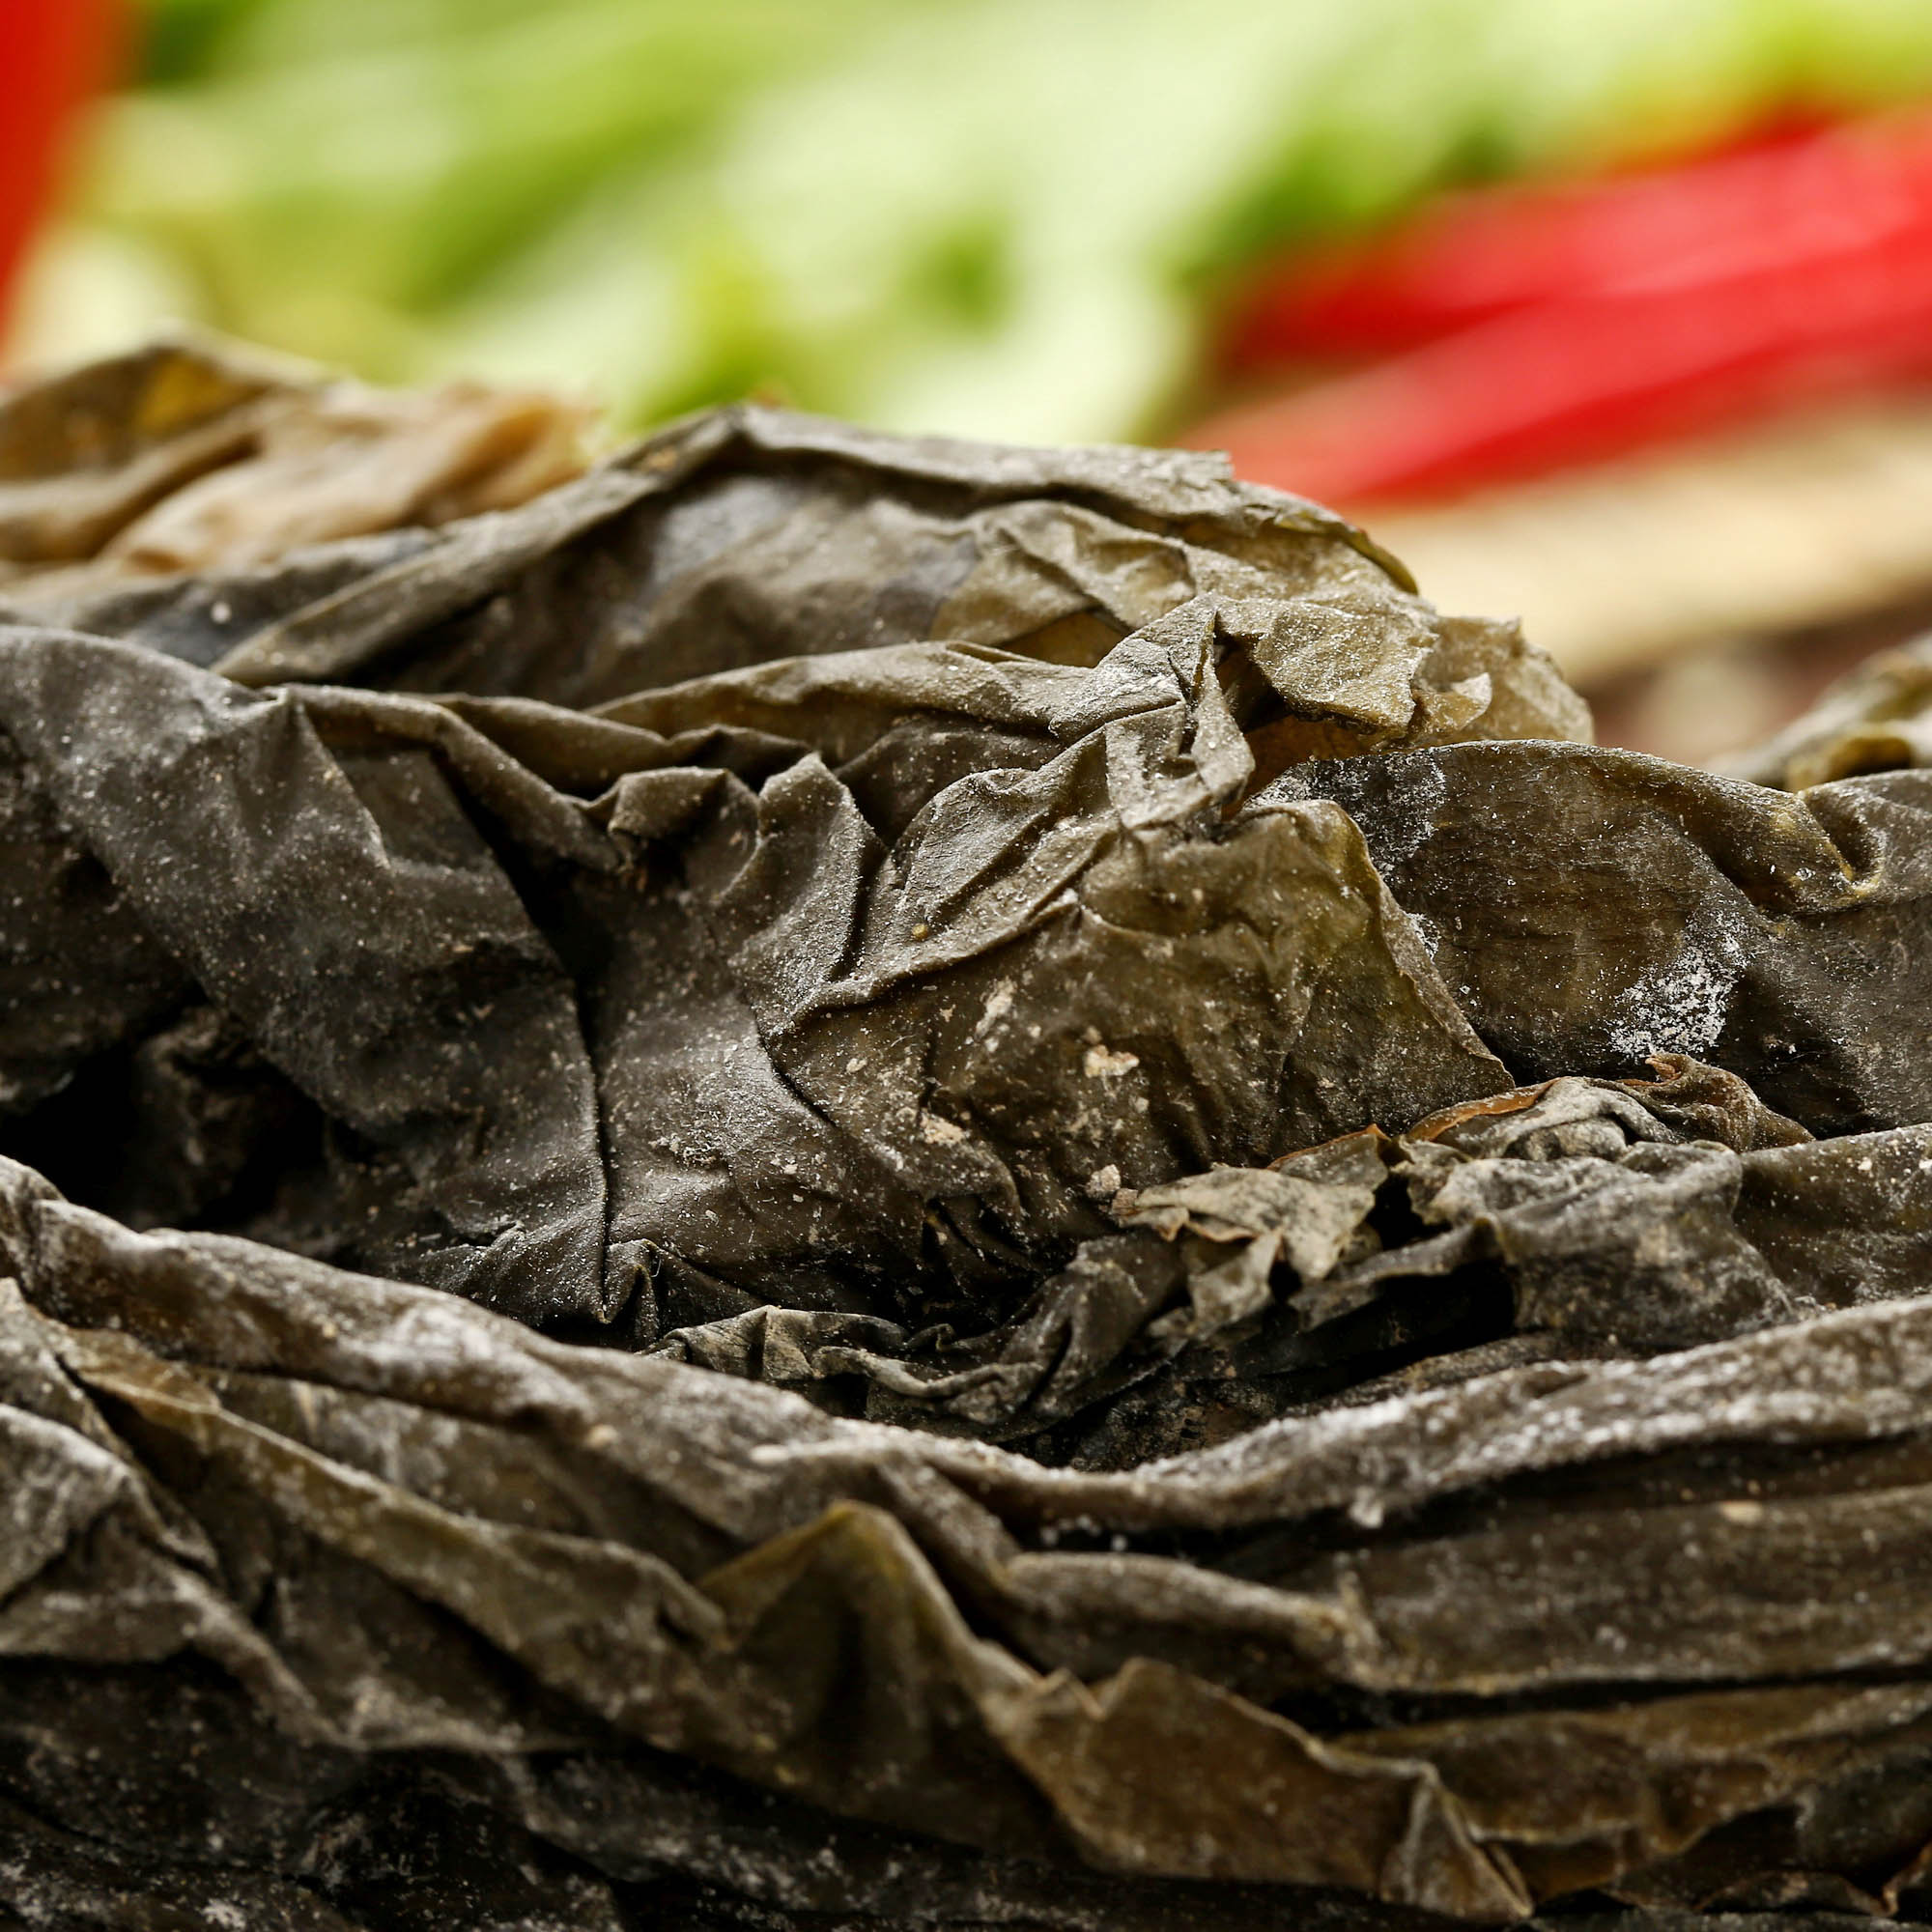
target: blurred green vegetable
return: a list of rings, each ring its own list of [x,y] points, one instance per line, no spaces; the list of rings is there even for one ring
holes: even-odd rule
[[[156,0],[149,82],[109,110],[76,222],[183,270],[204,318],[266,342],[402,381],[460,370],[592,390],[633,423],[761,385],[812,407],[892,426],[1060,440],[1126,436],[1153,427],[1190,381],[1203,307],[1229,268],[1289,238],[1382,220],[1445,180],[1590,165],[1693,146],[1787,108],[1859,106],[1932,88],[1932,13],[1917,0]]]

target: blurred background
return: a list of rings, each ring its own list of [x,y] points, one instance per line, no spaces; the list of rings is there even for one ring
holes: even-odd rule
[[[1856,656],[1932,623],[1932,6],[1914,0],[0,0],[0,383],[123,347],[165,322],[194,321],[389,384],[474,377],[553,386],[600,404],[627,428],[748,393],[898,429],[1027,440],[1136,440],[1227,447],[1244,477],[1321,497],[1368,524],[1443,607],[1518,614],[1597,702],[1605,739],[1709,762],[1776,726]]]

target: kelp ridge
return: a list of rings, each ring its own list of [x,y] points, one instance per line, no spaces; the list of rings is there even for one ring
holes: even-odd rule
[[[1931,1903],[1932,1057],[1926,1049],[1932,781],[1918,765],[1911,662],[1880,668],[1736,780],[1591,747],[1584,708],[1511,625],[1439,616],[1368,540],[1316,506],[1235,484],[1211,457],[911,441],[756,408],[699,415],[580,473],[530,399],[353,397],[181,345],[83,371],[1,406],[0,895],[0,1925],[306,1927],[1403,1927],[1517,1920],[1671,1931],[1922,1916]],[[370,470],[441,480],[359,495]]]

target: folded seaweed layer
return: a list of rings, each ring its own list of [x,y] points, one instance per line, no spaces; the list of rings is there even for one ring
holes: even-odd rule
[[[583,412],[551,397],[453,384],[422,395],[375,390],[268,356],[188,341],[163,343],[78,370],[0,400],[0,587],[32,600],[76,597],[157,573],[265,565],[304,545],[460,518],[523,502],[581,471]]]
[[[1510,1922],[1562,1900],[1572,1926],[1728,1926],[1920,1911],[1932,1894],[1932,1060],[1924,1041],[1932,777],[1868,747],[1798,794],[1590,748],[1582,707],[1509,626],[1439,617],[1356,532],[1190,455],[982,450],[741,409],[696,418],[517,508],[177,564],[153,546],[11,579],[0,663],[0,1924],[1099,1926]],[[133,417],[35,474],[42,512],[132,497]],[[67,380],[95,408],[223,364],[172,350]],[[1,450],[69,420],[48,388],[0,406]]]
[[[5,1423],[10,1472],[0,1759],[31,1871],[92,1860],[241,1900],[269,1880],[327,1894],[374,1883],[365,1808],[399,1802],[500,1816],[606,1880],[641,1884],[666,1867],[787,1907],[966,1922],[1131,1923],[1135,1887],[1053,1889],[1035,1868],[1057,1859],[1150,1876],[1334,1887],[1493,1923],[1590,1887],[1666,1904],[1789,1897],[1800,1882],[1828,1905],[1908,1895],[1932,1820],[1932,1308],[1886,1301],[1642,1362],[1544,1363],[1266,1425],[1219,1447],[1113,1474],[1051,1469],[1007,1451],[826,1414],[785,1392],[645,1356],[557,1343],[461,1299],[211,1235],[134,1233],[6,1172]],[[994,1852],[908,1857],[801,1806]],[[1180,1908],[1156,1887],[1144,1923]],[[770,1819],[746,1783],[784,1794]]]
[[[1798,789],[1856,774],[1917,768],[1932,761],[1932,720],[1925,715],[1932,704],[1932,640],[1922,637],[1899,648],[1882,650],[1826,691],[1808,712],[1758,750],[1736,759],[1739,775],[1768,785]]]

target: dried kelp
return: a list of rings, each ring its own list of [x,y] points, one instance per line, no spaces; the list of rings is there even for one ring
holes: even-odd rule
[[[510,1772],[444,1771],[597,1865],[601,1825],[518,1782],[517,1763],[647,1808],[668,1749],[843,1813],[1033,1860],[1080,1857],[1125,1871],[1349,1886],[1486,1920],[1682,1856],[1717,1825],[1761,1818],[1776,1867],[1780,1803],[1932,1754],[1923,1579],[1932,1332],[1922,1301],[1884,1302],[1646,1363],[1546,1364],[1262,1428],[1222,1448],[1115,1475],[1056,1472],[1000,1451],[824,1415],[784,1393],[642,1356],[560,1345],[454,1298],[204,1235],[137,1235],[59,1200],[18,1168],[9,1174],[7,1400],[15,1520],[0,1635],[7,1652],[129,1668],[212,1659],[330,1774],[282,1800],[295,1847],[378,1751],[479,1753]],[[1862,1810],[1842,1825],[1868,1865],[1905,1875],[1926,1827],[1908,1804],[1891,1837]],[[86,1825],[54,1755],[18,1773],[28,1811]],[[207,1832],[221,1830],[223,1763],[210,1763]],[[734,1787],[710,1787],[729,1816],[757,1815]]]
[[[1121,639],[1197,598],[1212,599],[1264,765],[1366,745],[1472,737],[1588,736],[1588,714],[1549,663],[1506,624],[1437,616],[1396,564],[1350,526],[1314,505],[1233,483],[1218,458],[1130,449],[1034,451],[882,436],[781,412],[740,409],[695,417],[515,511],[372,541],[315,546],[275,571],[215,557],[190,576],[144,584],[55,582],[33,592],[34,617],[141,642],[251,684],[321,679],[533,697],[581,708],[769,660],[929,640],[986,645],[1064,664],[1094,665]],[[32,392],[7,406],[21,414],[45,405]]]
[[[519,507],[145,575],[134,554],[14,579],[0,661],[0,1923],[604,1926],[1424,1927],[1452,1919],[1665,1929],[1922,1914],[1932,1899],[1932,1060],[1918,1023],[1932,872],[1922,772],[1847,768],[1798,795],[1590,748],[1581,708],[1510,627],[1438,617],[1365,540],[1312,506],[1236,486],[1207,458],[904,442],[765,411],[701,415]],[[129,501],[144,450],[132,404],[88,487]],[[71,380],[98,400],[134,365]],[[30,390],[14,421],[68,419]]]
[[[1305,766],[1255,803],[1325,796],[1349,809],[1390,890],[1422,925],[1434,963],[1479,1032],[1513,1067],[1533,1078],[1619,1066],[1656,1052],[1687,1052],[1741,1074],[1775,1107],[1820,1133],[1856,1131],[1932,1118],[1932,1065],[1915,1030],[1878,1023],[1878,1013],[1908,1011],[1921,1003],[1932,827],[1932,777],[1914,771],[1846,779],[1792,796],[1624,753],[1535,746],[1464,745],[1378,760],[1373,784],[1347,764]]]
[[[582,412],[545,395],[492,391],[462,384],[422,395],[375,390],[278,360],[187,340],[152,346],[0,398],[0,587],[34,604],[102,594],[151,576],[249,568],[316,543],[461,518],[522,503],[582,469]]]
[[[1925,715],[1932,698],[1932,640],[1920,639],[1899,648],[1880,652],[1827,691],[1810,710],[1757,752],[1737,759],[1740,775],[1765,784],[1795,790],[1854,775],[1919,768],[1932,762],[1932,723]]]

